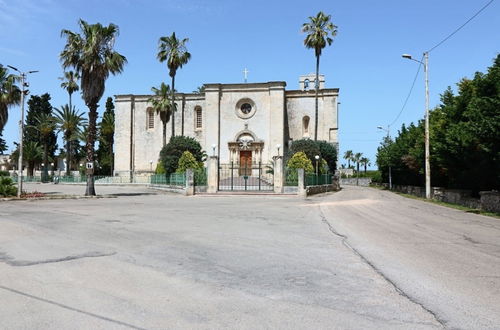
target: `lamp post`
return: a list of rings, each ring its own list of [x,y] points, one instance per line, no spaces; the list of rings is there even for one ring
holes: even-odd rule
[[[24,120],[24,97],[29,91],[24,89],[29,85],[25,82],[27,74],[35,73],[39,71],[34,71],[22,72],[15,67],[8,65],[7,66],[20,74],[21,82],[21,117],[19,125],[20,135],[19,151],[18,164],[19,171],[18,180],[18,186],[17,197],[20,197],[22,192],[22,182],[23,178],[22,176],[23,170],[22,166],[23,162],[23,142]]]
[[[402,57],[406,59],[412,60],[421,64],[424,66],[425,78],[425,182],[426,198],[429,199],[431,198],[431,186],[430,163],[430,152],[429,129],[429,90],[428,67],[428,51],[423,53],[424,58],[424,62],[414,59],[411,55],[407,54],[403,54]]]
[[[280,152],[281,144],[277,144],[276,146],[277,150],[277,156],[279,157],[280,156]]]
[[[392,179],[391,166],[390,159],[389,161],[389,189],[392,189]],[[381,126],[377,126],[377,128],[387,132],[387,138],[390,139],[390,125],[388,125],[386,129]]]
[[[316,165],[316,185],[318,182],[318,165],[320,156],[319,155],[315,155]]]
[[[216,144],[212,144],[213,155],[215,158],[216,154],[215,153],[217,145]]]

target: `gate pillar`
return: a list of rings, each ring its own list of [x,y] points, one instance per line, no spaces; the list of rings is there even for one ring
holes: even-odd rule
[[[218,157],[216,156],[210,156],[208,160],[207,169],[207,193],[216,193],[218,189]]]
[[[273,174],[274,192],[277,193],[283,193],[284,191],[284,176],[283,161],[283,157],[281,156],[275,156],[274,158],[273,156],[274,164]]]
[[[298,195],[302,197],[307,197],[306,185],[305,178],[305,173],[304,169],[297,169],[298,173]]]
[[[185,180],[186,178],[185,187],[185,194],[186,196],[190,196],[194,195],[195,191],[194,182],[194,173],[193,169],[187,169],[185,173]]]

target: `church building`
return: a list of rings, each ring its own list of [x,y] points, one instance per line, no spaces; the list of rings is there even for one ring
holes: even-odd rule
[[[175,135],[191,136],[198,141],[208,156],[218,156],[221,163],[246,164],[270,164],[274,156],[283,156],[293,141],[304,138],[314,138],[315,98],[315,74],[299,77],[299,89],[287,91],[285,82],[279,81],[256,83],[223,84],[217,83],[205,84],[204,94],[188,93],[176,93]],[[155,170],[162,144],[162,124],[159,115],[155,113],[148,100],[152,95],[115,95],[115,175],[123,176],[147,174]],[[324,88],[324,76],[320,75],[318,117],[318,140],[325,140],[338,147],[338,88]],[[167,126],[167,144],[171,134],[171,122]]]

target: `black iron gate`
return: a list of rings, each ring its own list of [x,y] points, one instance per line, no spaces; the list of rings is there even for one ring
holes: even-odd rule
[[[218,176],[219,180],[218,185],[218,190],[223,191],[273,191],[273,170],[272,166],[255,163],[255,164],[246,162],[242,163],[232,162],[228,164],[220,164]]]

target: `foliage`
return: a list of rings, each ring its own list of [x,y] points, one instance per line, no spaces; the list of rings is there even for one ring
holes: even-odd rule
[[[5,197],[13,196],[17,195],[17,189],[14,183],[10,177],[6,176],[0,175],[0,196]]]
[[[47,181],[46,180],[48,176],[49,158],[48,150],[50,141],[53,136],[56,129],[56,121],[52,114],[38,113],[35,117],[35,123],[34,128],[38,131],[40,138],[40,142],[42,143],[43,147],[44,160],[43,165],[43,181]]]
[[[314,49],[316,58],[316,68],[315,91],[315,126],[314,140],[317,141],[318,123],[318,101],[319,79],[319,64],[322,51],[327,45],[331,45],[333,41],[332,37],[336,36],[337,32],[337,28],[331,21],[331,15],[327,15],[320,11],[316,16],[309,17],[309,21],[303,24],[302,28],[302,32],[306,33],[306,37],[304,40],[304,45],[309,49]]]
[[[0,129],[0,155],[3,155],[6,150],[7,152],[8,148],[6,142],[2,137],[2,132]]]
[[[350,163],[353,159],[354,154],[352,150],[347,150],[344,154],[343,158],[347,160],[348,162],[347,168],[350,168],[351,167]]]
[[[311,161],[304,152],[297,152],[291,157],[286,166],[290,169],[298,169],[302,168],[304,169],[306,173],[314,173],[314,169]]]
[[[287,159],[298,152],[303,152],[311,162],[311,164],[315,164],[316,161],[315,156],[319,155],[321,159],[325,161],[331,173],[335,171],[337,167],[337,151],[335,147],[331,144],[326,141],[316,141],[309,139],[301,139],[293,142],[288,153]],[[319,171],[323,170],[322,165]]]
[[[175,78],[177,70],[189,61],[192,55],[187,51],[186,44],[190,39],[186,38],[179,40],[176,36],[174,31],[171,36],[160,37],[159,42],[157,58],[161,63],[166,62],[169,70],[169,74],[172,79],[171,82],[171,104],[175,105]],[[175,111],[171,111],[172,121],[172,136],[175,136]]]
[[[81,128],[81,126],[86,124],[86,119],[84,119],[83,114],[77,111],[75,107],[71,107],[68,105],[64,105],[59,109],[55,109],[55,118],[57,127],[59,131],[63,132],[63,137],[66,143],[66,150],[65,154],[66,158],[67,170],[66,175],[70,175],[71,165],[72,156],[76,154],[73,146],[74,146],[77,141],[78,137],[77,135]]]
[[[158,162],[155,170],[155,174],[165,174],[166,172],[162,162]]]
[[[184,151],[178,162],[178,166],[176,170],[177,173],[183,173],[188,169],[190,168],[194,170],[198,169],[200,166],[200,164],[195,158],[189,151]]]
[[[82,97],[89,110],[88,131],[86,149],[87,162],[94,163],[94,146],[96,137],[97,111],[98,103],[105,91],[105,82],[110,74],[116,75],[122,72],[127,61],[125,57],[113,49],[119,30],[117,25],[110,24],[106,27],[99,23],[93,24],[89,24],[80,18],[79,23],[81,34],[67,30],[62,30],[61,35],[66,38],[66,43],[63,50],[60,54],[60,59],[64,68],[74,68],[77,73],[81,76],[81,83]],[[94,181],[89,179],[87,187],[86,195],[95,195]]]
[[[198,86],[197,89],[192,92],[192,93],[196,94],[200,94],[201,95],[205,93],[205,85],[201,85],[203,86]]]
[[[292,144],[289,151],[289,155],[290,157],[298,152],[303,152],[311,161],[311,162],[315,160],[315,156],[318,155],[322,156],[321,155],[320,148],[317,143],[313,140],[309,139],[302,139],[298,140],[294,140]]]
[[[4,127],[7,122],[8,118],[8,109],[9,107],[20,103],[21,95],[21,91],[16,83],[20,79],[15,75],[9,73],[7,68],[0,64],[0,132],[2,132]]]
[[[53,108],[50,102],[51,96],[47,93],[37,96],[39,95],[32,95],[28,101],[28,110],[26,116],[26,124],[24,134],[24,140],[26,141],[37,142],[47,146],[47,157],[54,158],[56,150],[58,149],[57,140],[56,128],[51,125],[44,125],[49,124],[49,120],[53,114]],[[42,118],[45,123],[41,127],[40,120]]]
[[[163,166],[167,175],[174,173],[177,168],[179,160],[184,152],[185,151],[189,151],[193,155],[197,162],[204,161],[206,155],[202,150],[201,145],[194,138],[181,136],[172,136],[168,144],[163,147],[160,153],[160,160],[163,164]]]
[[[60,86],[68,92],[69,98],[69,108],[72,108],[72,94],[77,91],[79,90],[78,80],[80,79],[80,76],[78,72],[76,72],[69,70],[71,71],[65,71],[64,73],[64,77],[60,77],[59,79],[63,81]]]
[[[154,94],[148,101],[152,104],[154,111],[159,115],[162,122],[162,128],[163,146],[167,145],[166,144],[166,126],[172,114],[173,110],[172,103],[169,97],[169,93],[171,95],[170,86],[162,82],[159,88],[153,87],[151,89]]]
[[[98,129],[99,145],[97,152],[97,157],[98,163],[96,175],[113,175],[113,163],[114,157],[113,148],[114,142],[115,122],[114,105],[111,97],[108,97],[106,101],[106,109],[104,113],[101,121],[98,125]]]
[[[433,186],[441,186],[447,188],[469,189],[476,193],[482,190],[500,189],[500,125],[500,55],[498,55],[493,64],[486,73],[476,73],[473,79],[463,79],[457,84],[458,92],[456,96],[449,87],[441,96],[441,104],[430,112],[430,144],[431,182]],[[419,121],[417,125],[411,124],[407,127],[403,125],[394,141],[385,137],[377,151],[377,164],[382,173],[383,180],[387,182],[389,165],[391,166],[393,183],[405,185],[423,185],[424,179],[424,121]]]
[[[330,143],[326,141],[318,141],[316,142],[319,148],[321,158],[327,163],[330,173],[334,173],[337,168],[337,150],[335,146]]]

